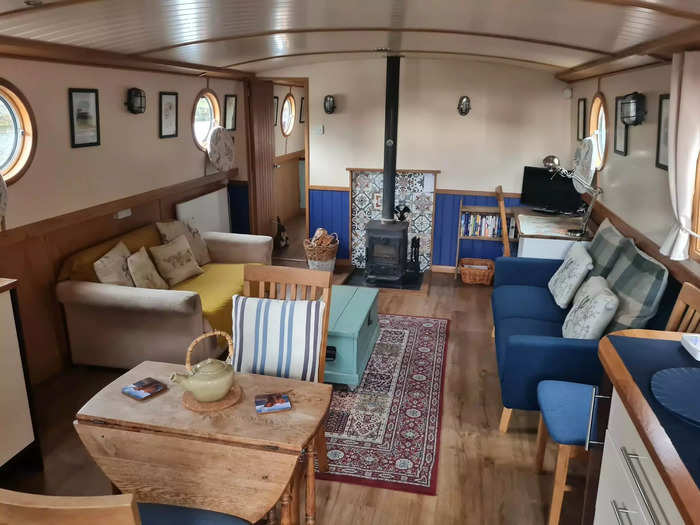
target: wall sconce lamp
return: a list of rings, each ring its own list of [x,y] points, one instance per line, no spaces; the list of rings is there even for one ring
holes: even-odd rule
[[[324,109],[325,113],[330,114],[334,113],[334,112],[336,108],[336,104],[335,99],[333,95],[326,95],[324,98]]]
[[[138,88],[130,88],[127,92],[127,99],[125,105],[130,113],[136,114],[140,114],[145,112],[146,108],[146,96],[144,91]]]
[[[621,120],[625,125],[634,126],[641,124],[644,120],[647,112],[646,109],[646,96],[638,92],[634,92],[624,96],[621,102]]]
[[[470,98],[465,95],[459,97],[457,108],[459,115],[465,116],[469,113],[471,109],[471,105]]]

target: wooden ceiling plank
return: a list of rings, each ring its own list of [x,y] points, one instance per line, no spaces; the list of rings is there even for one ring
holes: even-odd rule
[[[588,2],[602,4],[634,8],[642,8],[657,12],[671,16],[693,20],[700,21],[700,13],[684,10],[647,0],[583,0]]]
[[[280,35],[334,32],[383,32],[406,33],[429,33],[449,35],[470,36],[510,40],[551,46],[578,51],[594,53],[604,55],[611,55],[611,52],[558,42],[503,34],[482,32],[450,30],[433,28],[406,28],[398,29],[390,27],[343,27],[339,28],[316,28],[276,30],[230,36],[211,38],[189,41],[132,53],[133,56],[143,56],[155,53],[198,44],[221,42]]]
[[[654,55],[658,54],[663,55],[667,53],[682,50],[690,46],[700,44],[700,24],[698,24],[686,29],[652,40],[635,45],[615,53],[611,56],[593,60],[558,73],[555,77],[560,80],[568,82],[582,79],[591,71],[601,66],[616,62],[628,57],[636,55]]]
[[[138,57],[111,52],[13,37],[0,36],[0,56],[39,60],[95,66],[152,71],[169,72],[173,73],[234,79],[241,79],[251,77],[250,73],[236,70],[231,68],[224,68],[170,60],[145,57]]]

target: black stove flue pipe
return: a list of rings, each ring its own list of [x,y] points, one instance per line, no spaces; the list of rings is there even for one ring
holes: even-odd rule
[[[394,222],[395,183],[397,151],[397,139],[399,96],[400,56],[389,56],[387,59],[386,82],[385,120],[384,156],[383,179],[383,199],[382,222]]]

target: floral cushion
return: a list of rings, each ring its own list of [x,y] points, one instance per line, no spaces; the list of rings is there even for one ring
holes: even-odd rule
[[[136,287],[154,289],[168,289],[168,285],[158,273],[145,248],[141,247],[139,251],[131,255],[127,259],[127,263],[130,274]]]
[[[619,299],[609,288],[605,279],[599,276],[592,276],[584,283],[576,294],[573,305],[564,322],[562,329],[562,334],[565,338],[588,339],[599,339],[605,332],[606,328],[615,315],[619,305]]]
[[[197,263],[194,255],[184,234],[178,237],[171,242],[163,245],[150,248],[151,254],[160,274],[168,283],[171,287],[193,276],[202,274],[203,270]]]
[[[212,261],[206,243],[202,238],[199,231],[189,224],[177,220],[168,222],[157,222],[156,226],[160,234],[163,243],[169,243],[179,236],[184,234],[197,261],[200,266],[207,264]]]
[[[120,241],[115,246],[99,259],[93,263],[94,269],[100,283],[111,284],[125,286],[135,286],[128,269],[127,260],[131,253],[124,243]]]
[[[568,307],[579,287],[593,267],[592,259],[581,242],[574,242],[568,252],[562,264],[549,281],[548,287],[556,303],[560,308],[564,309]]]

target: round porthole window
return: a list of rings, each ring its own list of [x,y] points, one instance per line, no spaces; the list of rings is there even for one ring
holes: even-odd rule
[[[17,181],[24,173],[28,167],[33,156],[36,144],[36,128],[33,115],[25,98],[14,85],[0,78],[0,173],[8,185]]]
[[[608,145],[607,138],[607,130],[608,120],[605,99],[602,93],[597,93],[594,98],[592,103],[589,124],[589,134],[597,144],[597,153],[593,163],[598,171],[604,167],[607,156],[607,149]]]
[[[197,146],[202,150],[206,150],[210,134],[213,128],[219,125],[220,121],[220,109],[217,97],[213,91],[206,89],[200,92],[196,98],[193,110],[192,122],[194,139]]]
[[[289,93],[284,100],[281,112],[281,131],[284,136],[287,137],[291,134],[294,127],[296,114],[296,107],[295,100],[292,94]]]

